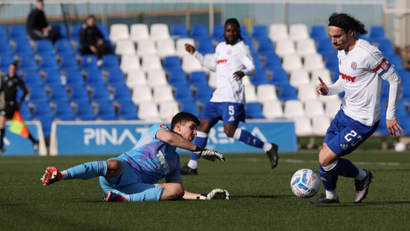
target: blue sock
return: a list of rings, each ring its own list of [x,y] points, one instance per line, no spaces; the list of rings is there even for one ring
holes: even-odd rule
[[[252,135],[249,131],[238,128],[237,128],[233,137],[233,138],[251,146],[263,149],[264,143],[264,142]]]
[[[88,162],[65,170],[67,174],[66,180],[67,179],[88,179],[93,178],[99,176],[103,176],[106,174],[107,170],[107,165],[106,161],[96,161],[92,162]]]
[[[323,186],[324,186],[325,190],[329,191],[337,189],[336,188],[336,184],[338,180],[338,175],[331,171],[328,172],[324,170],[322,166],[319,163],[319,172]]]
[[[207,143],[208,137],[208,133],[198,131],[196,136],[193,142],[196,146],[203,148],[205,148],[205,147]],[[193,153],[191,153],[190,159],[192,160],[199,161],[197,160],[201,157],[200,156]]]
[[[164,187],[158,187],[158,188],[154,188],[148,189],[140,193],[131,194],[127,195],[129,196],[129,200],[133,202],[142,201],[159,201],[162,195]]]
[[[350,161],[346,159],[339,158],[338,161],[338,163],[331,171],[340,176],[348,177],[351,178],[355,178],[359,173],[359,171],[357,167]]]

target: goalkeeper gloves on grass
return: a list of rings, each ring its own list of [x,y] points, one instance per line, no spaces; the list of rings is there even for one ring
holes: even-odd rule
[[[194,153],[197,155],[198,155],[209,161],[210,161],[214,162],[216,158],[217,159],[221,161],[225,161],[224,155],[214,150],[208,149],[204,149],[197,146],[196,150],[192,152]]]
[[[229,200],[229,192],[227,190],[221,189],[217,188],[219,189],[213,189],[210,193],[206,194],[201,194],[201,196],[198,196],[197,199],[200,200],[207,200],[220,199],[224,199]]]

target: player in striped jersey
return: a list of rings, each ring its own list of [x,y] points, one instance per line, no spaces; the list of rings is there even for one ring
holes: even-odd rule
[[[336,184],[339,176],[354,178],[356,191],[353,203],[359,203],[367,196],[373,175],[370,171],[358,168],[350,161],[341,157],[352,152],[369,137],[373,134],[379,124],[380,119],[386,119],[387,128],[392,136],[396,137],[396,132],[401,134],[403,130],[396,119],[395,112],[400,90],[401,80],[394,68],[377,48],[359,37],[367,33],[362,23],[350,15],[341,13],[334,13],[329,18],[328,32],[334,47],[338,50],[339,70],[339,78],[333,85],[328,86],[319,78],[320,83],[317,88],[317,93],[321,95],[331,95],[345,92],[340,109],[328,129],[324,140],[323,147],[319,154],[319,172],[327,195],[322,195],[316,200],[308,202],[309,204],[338,203],[339,198],[336,192]],[[390,84],[388,105],[386,118],[381,118],[381,109],[380,104],[382,80],[386,80]]]

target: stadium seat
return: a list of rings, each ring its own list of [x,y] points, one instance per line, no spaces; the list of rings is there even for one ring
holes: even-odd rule
[[[330,123],[330,119],[325,116],[317,116],[312,118],[312,125],[313,133],[314,135],[325,136],[326,132],[329,127]]]
[[[255,87],[252,85],[250,85],[245,87],[245,98],[247,103],[254,102],[258,101],[257,100]]]
[[[307,26],[304,24],[291,24],[289,28],[289,38],[294,41],[301,39],[308,39],[309,37]]]
[[[14,56],[14,52],[13,52],[11,47],[10,44],[9,44],[7,39],[3,40],[0,40],[0,42],[4,45],[0,46],[0,56],[2,57],[6,56],[10,56],[12,57]]]
[[[160,40],[156,42],[157,48],[157,52],[161,59],[163,59],[167,57],[168,56],[172,56],[176,55],[175,43],[174,40],[170,39],[166,39],[168,40]]]
[[[403,62],[403,61],[399,55],[395,54],[387,54],[389,55],[385,55],[385,58],[392,64],[394,64],[396,70],[403,69],[404,69],[402,62]]]
[[[257,100],[258,102],[263,103],[267,101],[278,100],[276,92],[275,86],[271,84],[262,84],[258,86],[257,87]]]
[[[312,100],[318,100],[318,97],[316,93],[316,86],[312,85],[303,85],[298,88],[298,99],[304,102]]]
[[[145,72],[141,70],[134,70],[129,72],[128,73],[126,83],[127,87],[131,89],[135,87],[136,86],[147,86],[147,81]]]
[[[188,37],[188,33],[187,30],[186,25],[182,24],[173,24],[171,27],[171,38],[175,40],[181,38],[186,38]]]
[[[170,72],[169,71],[169,76],[168,83],[172,86],[176,87],[182,85],[188,85],[188,80],[187,82],[186,74],[184,71],[180,70],[174,70]]]
[[[338,59],[336,54],[332,53],[333,54],[327,55],[324,56],[325,60],[325,67],[328,69],[332,70],[336,68],[337,70],[338,68]]]
[[[31,121],[33,118],[33,116],[31,112],[28,104],[27,101],[23,101],[23,102],[20,107],[19,111],[21,115],[22,116],[24,121]]]
[[[81,58],[81,69],[98,69],[97,62],[97,58],[94,54],[91,54],[87,55],[82,55]]]
[[[51,117],[52,113],[51,108],[50,109],[49,102],[47,100],[45,101],[32,102],[30,98],[30,101],[33,105],[34,103],[34,108],[33,113],[34,117],[40,116],[43,115],[50,115]],[[30,97],[31,99],[31,94]]]
[[[159,23],[155,23],[150,25],[150,38],[155,41],[170,39],[169,29],[167,24]]]
[[[255,54],[252,55],[252,56],[254,64],[256,69],[263,69],[261,61],[259,57],[259,55]]]
[[[258,54],[265,56],[270,54],[274,54],[275,53],[275,49],[272,40],[268,39],[270,38],[266,38],[262,39],[258,40]]]
[[[77,71],[72,71],[68,72],[65,74],[66,78],[66,85],[71,87],[77,85],[84,86],[84,82],[83,77],[80,71],[76,70]]]
[[[268,33],[267,29],[265,25],[254,25],[252,31],[252,39],[259,40],[265,39],[269,39],[268,34]]]
[[[307,117],[312,118],[316,116],[323,116],[325,115],[324,108],[322,102],[315,100],[311,101],[306,101],[305,104],[305,113]]]
[[[108,71],[107,82],[108,85],[111,86],[126,86],[125,79],[123,72],[120,70],[113,69]]]
[[[91,100],[96,103],[99,104],[100,102],[111,101],[111,98],[108,90],[104,84],[95,83],[95,84],[90,85],[93,87],[91,87],[92,89]]]
[[[117,117],[115,113],[114,107],[111,101],[109,100],[105,101],[101,101],[98,103],[97,118],[97,119],[104,120],[117,120]]]
[[[208,85],[208,81],[205,72],[201,71],[193,71],[195,72],[191,72],[189,76],[189,82],[191,86],[193,86],[197,87],[199,85]]]
[[[296,54],[288,54],[284,56],[282,66],[284,70],[288,73],[289,73],[293,70],[297,69],[301,69],[303,68],[302,61],[300,56]]]
[[[142,120],[146,122],[150,122],[150,121],[154,122],[157,121],[157,122],[161,121],[159,117],[158,107],[157,103],[153,102],[141,102],[138,108],[138,117]]]
[[[86,85],[93,85],[95,84],[102,85],[100,84],[104,85],[105,83],[103,79],[103,77],[101,71],[98,69],[94,70],[89,70],[86,74]]]
[[[174,94],[175,100],[182,103],[187,102],[193,102],[194,100],[191,88],[188,86],[178,86]]]
[[[185,55],[188,54],[185,49],[185,44],[189,44],[194,46],[195,45],[195,41],[193,39],[189,38],[181,38],[176,41],[176,52],[177,56],[181,58]]]
[[[181,109],[180,111],[188,112],[196,116],[197,117],[201,116],[200,115],[199,111],[198,106],[196,103],[196,102],[187,101],[182,103]]]
[[[296,117],[292,118],[295,124],[295,132],[298,137],[305,137],[312,136],[313,134],[313,130],[311,122],[311,119],[306,117]]]
[[[320,25],[315,25],[311,26],[310,34],[310,38],[311,38],[317,41],[317,40],[326,39],[327,37],[327,32],[324,26]]]
[[[69,99],[66,91],[64,86],[60,85],[55,85],[51,87],[50,98],[49,97],[50,102],[54,103],[55,104],[59,104],[64,102],[67,103],[69,102]]]
[[[156,48],[155,41],[153,40],[139,40],[138,43],[136,53],[139,56],[157,54],[157,50]]]
[[[215,51],[212,41],[208,38],[207,39],[201,38],[203,39],[197,40],[198,44],[197,48],[198,52],[199,52],[204,55],[208,54],[212,54],[216,52]]]
[[[6,27],[2,25],[0,25],[0,40],[6,39],[7,41],[7,34]]]
[[[196,88],[195,100],[198,102],[203,104],[204,106],[207,102],[208,103],[212,96],[213,92],[211,88],[209,86],[207,82],[206,84],[202,85],[197,85]]]
[[[47,139],[50,138],[51,130],[51,126],[54,119],[52,115],[50,114],[51,115],[46,114],[48,115],[40,115],[34,116],[33,120],[36,120],[40,121],[42,128],[44,137]]]
[[[163,61],[163,69],[168,72],[171,72],[175,70],[181,70],[182,72],[181,65],[182,67],[181,61],[178,56],[166,56]]]
[[[384,39],[386,39],[385,32],[384,28],[381,26],[372,26],[371,28],[370,26],[369,39],[371,41],[378,41]]]
[[[121,59],[121,63],[119,66],[122,72],[123,71],[125,73],[136,70],[140,70],[141,68],[140,60],[138,56],[134,54],[130,54],[126,55],[123,55]]]
[[[285,102],[284,111],[284,116],[291,119],[297,117],[305,117],[305,113],[302,102],[298,100],[289,100]]]
[[[250,78],[252,84],[256,86],[264,84],[268,84],[268,81],[266,73],[264,69],[256,69],[256,71],[255,75]]]
[[[193,56],[187,53],[187,54],[183,56],[182,61],[182,67],[183,71],[189,74],[194,71],[203,71],[203,68],[201,63]]]
[[[55,59],[54,55],[51,54],[41,53],[40,57],[39,55],[40,61],[40,70],[43,71],[47,72],[48,71],[59,71],[59,66],[56,59]]]
[[[130,90],[126,87],[128,86],[123,86],[121,87],[117,87],[114,92],[114,95],[113,100],[116,102],[124,101],[126,100],[131,101],[131,95]]]
[[[279,96],[280,100],[282,101],[293,100],[297,100],[297,89],[294,87],[290,85],[282,85],[280,89]]]
[[[45,79],[44,84],[49,87],[57,85],[62,85],[61,76],[60,72],[57,70],[46,70],[48,71],[44,71],[45,75]]]
[[[129,40],[130,38],[130,37],[127,24],[112,24],[110,27],[110,31],[109,38],[112,43],[115,44],[119,41],[125,40]]]
[[[61,56],[60,68],[62,69],[79,70],[78,62],[76,58],[73,54],[67,54],[63,56]]]
[[[152,92],[151,93],[151,88],[147,86],[137,86],[132,89],[132,100],[134,104],[139,104],[143,102],[149,102],[153,101]],[[140,115],[139,117],[141,118]]]
[[[88,121],[92,121],[96,119],[96,117],[94,113],[94,110],[91,103],[88,101],[78,101],[80,102],[76,102],[76,115],[75,115],[78,120]]]
[[[265,119],[265,118],[262,113],[262,107],[260,103],[256,102],[250,102],[245,105],[246,115],[246,117],[252,119]]]
[[[71,28],[71,38],[77,41],[79,40],[80,30],[81,32],[82,26],[83,25],[72,25]]]
[[[381,52],[385,55],[394,55],[395,53],[393,45],[391,41],[387,39],[379,39],[378,42],[378,47]]]
[[[60,38],[65,39],[69,38],[69,34],[67,30],[67,27],[64,25],[52,25],[52,30],[58,32],[60,34]]]
[[[271,119],[283,117],[283,112],[281,104],[281,102],[277,100],[271,100],[269,101],[264,101],[263,104],[262,115],[267,119]]]
[[[115,52],[116,55],[132,55],[136,54],[135,46],[133,42],[130,40],[121,40],[116,43]]]
[[[53,45],[51,41],[49,40],[37,40],[36,43],[36,54],[39,55],[54,55],[53,49]]]
[[[108,27],[105,25],[100,24],[98,25],[97,26],[97,27],[101,32],[105,40],[110,44],[109,38],[109,34]]]
[[[335,56],[337,59],[337,55],[335,49],[332,44],[330,39],[326,38],[327,39],[323,39],[317,40],[317,52],[322,55],[325,56],[329,57],[330,56]]]
[[[60,56],[67,55],[74,55],[74,53],[72,45],[70,41],[71,40],[65,39],[60,39],[56,41],[55,48],[55,53]]]
[[[35,85],[39,85],[42,86],[43,84],[42,79],[39,72],[36,70],[28,69],[24,69],[20,72],[24,72],[24,81],[27,86]]]
[[[135,104],[132,101],[128,100],[124,100],[126,101],[121,101],[118,111],[118,119],[123,120],[139,120],[137,113],[137,108]]]
[[[325,84],[326,83],[329,87],[332,83],[333,84],[330,71],[327,69],[317,69],[312,71],[311,80],[311,82],[310,83],[314,85],[318,85],[319,83],[318,77],[322,77],[321,78]]]
[[[253,85],[250,80],[250,77],[245,75],[242,79],[242,83],[245,87],[249,85],[252,85],[253,87]]]
[[[191,38],[195,40],[208,39],[210,38],[207,26],[199,24],[193,24],[191,28]]]
[[[275,52],[277,55],[283,58],[285,56],[290,54],[294,54],[296,53],[295,48],[294,42],[292,40],[288,39],[280,39],[282,40],[277,40]]]
[[[168,85],[165,72],[163,70],[159,69],[157,70],[151,70],[147,72],[147,82],[148,86],[153,87],[157,86]]]
[[[301,56],[304,56],[317,53],[316,48],[315,41],[311,39],[301,39],[296,41],[296,53]]]
[[[73,112],[73,110],[69,102],[60,102],[56,105],[55,112],[55,116],[54,114],[55,119],[66,121],[74,121],[75,119]]]
[[[224,41],[224,25],[214,25],[213,28],[211,37],[215,43],[220,43],[218,42]]]
[[[142,62],[141,69],[147,72],[151,70],[163,70],[159,56],[155,55],[144,55],[142,58]]]
[[[287,39],[289,38],[287,25],[285,24],[271,24],[269,27],[269,37],[272,41],[277,42],[278,40]]]
[[[170,123],[174,115],[178,113],[179,111],[178,103],[174,101],[172,102],[161,102],[159,105],[159,118],[166,122]]]
[[[305,55],[303,68],[306,70],[311,71],[319,69],[324,69],[325,67],[324,63],[323,58],[320,54],[308,54],[310,55]]]
[[[26,30],[26,26],[24,25],[11,25],[9,28],[9,34],[10,40],[14,40],[25,39],[27,40],[28,36]]]
[[[297,88],[303,85],[306,85],[311,83],[309,73],[307,70],[303,69],[295,69],[290,72],[290,76],[289,81],[290,85],[291,85]]]
[[[30,42],[29,42],[26,37],[25,39],[19,39],[13,40],[15,45],[14,48],[14,52],[16,56],[21,57],[29,56],[33,56],[33,51]]]
[[[275,53],[270,53],[265,56],[265,63],[264,68],[267,69],[281,68],[282,64],[280,57]]]
[[[88,92],[85,86],[81,86],[77,85],[71,88],[71,94],[70,98],[72,102],[76,103],[83,102],[90,102],[90,100]]]
[[[142,40],[149,40],[150,38],[149,32],[148,29],[148,25],[146,24],[140,23],[142,24],[132,24],[130,28],[130,37],[132,41],[136,43]]]
[[[20,57],[20,58],[19,68],[22,70],[31,70],[38,71],[38,68],[37,63],[33,55],[27,54],[29,55],[27,55]]]
[[[120,67],[120,63],[117,55],[104,55],[102,59],[102,69],[103,69],[118,68]]]
[[[340,109],[341,104],[341,100],[339,99],[335,99],[337,100],[327,101],[325,103],[325,114],[329,119],[333,119],[337,113]]]

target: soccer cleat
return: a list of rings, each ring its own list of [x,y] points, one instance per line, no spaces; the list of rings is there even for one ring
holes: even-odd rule
[[[106,202],[123,202],[125,198],[123,195],[114,193],[115,192],[108,192],[108,194],[104,200]]]
[[[47,186],[54,183],[62,178],[62,174],[60,172],[57,168],[53,166],[49,166],[45,171],[45,173],[42,177],[41,180],[43,182],[43,186]]]
[[[37,139],[33,144],[33,149],[36,153],[39,149],[39,142]]]
[[[274,143],[272,143],[272,147],[267,153],[267,157],[268,155],[270,162],[272,170],[273,169],[277,166],[279,158],[278,153],[278,145],[277,145]]]
[[[307,204],[318,204],[335,203],[339,203],[339,198],[333,199],[327,199],[325,194],[321,194],[319,198],[315,200],[307,202],[309,203]]]
[[[364,172],[365,170],[367,174],[366,177],[362,180],[355,180],[356,193],[355,194],[354,203],[359,203],[364,199],[365,199],[369,191],[369,187],[371,182],[373,178],[373,174],[369,171],[364,169]]]
[[[198,174],[197,169],[194,169],[190,168],[186,163],[181,169],[180,173],[182,174],[180,175],[196,175]]]

